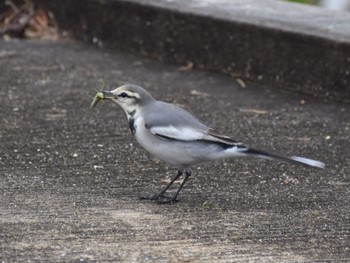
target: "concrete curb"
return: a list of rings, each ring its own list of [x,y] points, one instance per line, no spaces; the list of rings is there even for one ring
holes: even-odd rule
[[[254,0],[241,0],[231,3],[227,0],[213,1],[169,1],[151,0],[145,3],[140,0],[86,0],[83,5],[79,0],[54,0],[50,1],[36,0],[39,5],[43,5],[54,13],[61,28],[72,32],[75,37],[119,50],[143,55],[172,63],[185,64],[190,60],[196,68],[210,70],[227,74],[231,76],[277,88],[283,88],[328,99],[350,103],[350,13],[335,13],[317,8],[269,0],[264,1]]]

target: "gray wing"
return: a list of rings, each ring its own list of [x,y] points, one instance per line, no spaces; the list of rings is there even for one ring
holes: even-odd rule
[[[181,141],[193,141],[202,140],[223,143],[230,145],[239,145],[241,144],[226,136],[216,133],[201,122],[191,114],[188,112],[171,104],[158,101],[150,106],[150,107],[145,109],[145,126],[153,134],[166,139],[173,139]]]
[[[154,134],[163,137],[185,141],[197,140],[201,139],[207,134],[209,129],[197,119],[192,115],[188,112],[171,104],[163,102],[158,101],[154,103],[149,107],[145,109],[144,119],[145,121],[145,126]]]

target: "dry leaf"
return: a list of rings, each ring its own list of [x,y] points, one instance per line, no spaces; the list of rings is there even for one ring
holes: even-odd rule
[[[10,37],[38,38],[43,39],[58,39],[58,30],[57,25],[54,20],[53,16],[41,9],[35,10],[34,5],[31,0],[26,0],[22,6],[18,7],[12,1],[8,0],[7,2],[11,9],[8,10],[0,14],[0,35],[10,35]]]
[[[210,95],[210,94],[203,92],[195,90],[191,90],[190,94],[194,96],[207,97],[211,96]]]
[[[248,108],[246,109],[240,109],[239,108],[240,112],[249,113],[261,114],[265,114],[268,112],[264,110],[254,109]]]
[[[245,82],[240,78],[236,78],[237,83],[243,88],[247,87],[246,86]]]
[[[296,137],[298,138],[292,137],[287,137],[287,141],[288,140],[296,141],[294,140],[302,141],[309,141],[312,139],[309,137]]]
[[[177,70],[180,71],[189,71],[193,69],[194,63],[189,61],[188,63],[187,61],[187,64],[178,68]]]

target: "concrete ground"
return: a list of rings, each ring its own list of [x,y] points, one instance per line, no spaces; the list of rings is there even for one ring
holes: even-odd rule
[[[0,258],[2,262],[36,261],[59,262],[77,261],[172,262],[350,262],[350,146],[350,105],[323,101],[306,96],[246,83],[247,87],[231,78],[203,71],[180,71],[179,66],[172,66],[134,56],[111,52],[71,41],[44,42],[28,41],[0,41],[0,139],[1,145],[0,168]],[[113,88],[125,81],[146,87],[156,98],[177,104],[191,111],[205,123],[251,146],[279,153],[309,157],[326,162],[326,169],[322,170],[262,160],[240,159],[221,161],[196,167],[192,177],[175,205],[165,205],[139,200],[139,196],[155,193],[176,173],[175,169],[156,160],[139,147],[128,129],[125,114],[113,103],[103,102],[93,111],[88,107],[96,90]]]

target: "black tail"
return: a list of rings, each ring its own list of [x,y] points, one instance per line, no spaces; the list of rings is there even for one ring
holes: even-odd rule
[[[271,160],[286,162],[297,164],[300,164],[309,166],[323,169],[325,168],[325,164],[319,161],[310,159],[307,158],[294,156],[286,157],[281,156],[269,153],[264,151],[252,149],[247,149],[244,153],[253,157],[261,158]]]

